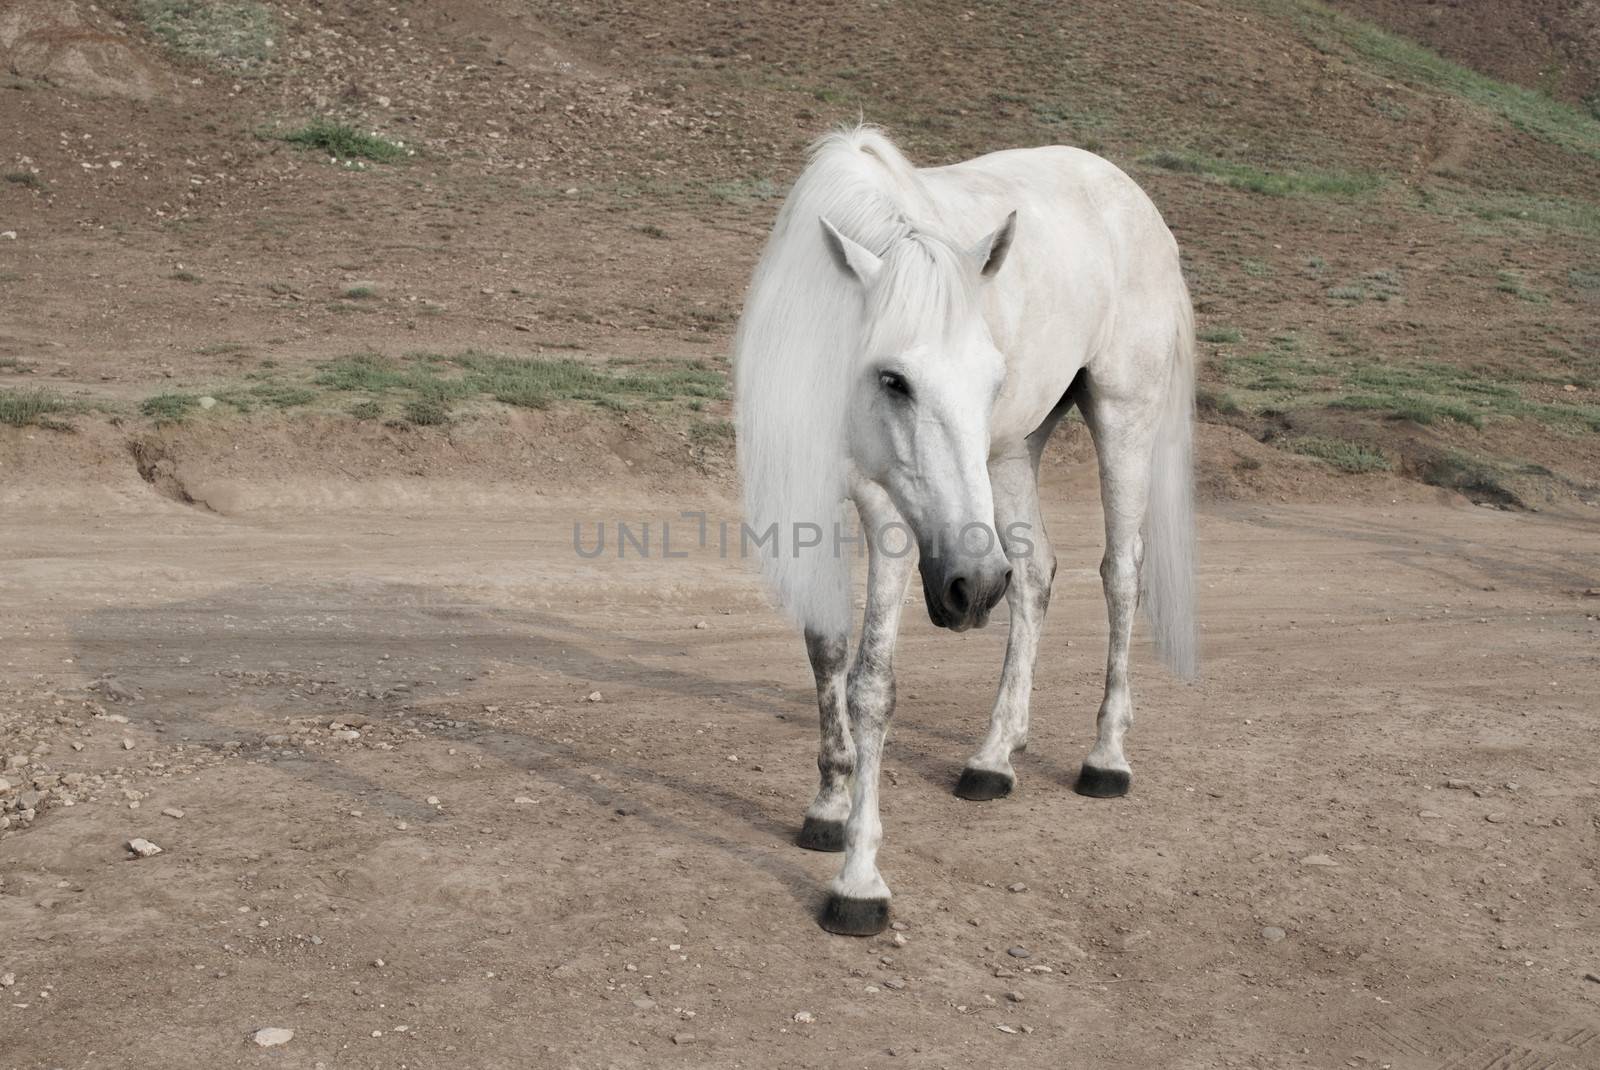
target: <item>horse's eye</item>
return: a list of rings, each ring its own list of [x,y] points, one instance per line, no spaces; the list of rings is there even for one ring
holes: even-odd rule
[[[879,374],[880,383],[885,390],[908,398],[911,392],[909,384],[905,377],[897,373],[886,371]]]

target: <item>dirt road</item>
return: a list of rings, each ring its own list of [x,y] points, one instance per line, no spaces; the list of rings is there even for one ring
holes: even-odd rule
[[[9,1067],[404,1067],[895,1066],[1569,1068],[1600,1066],[1595,846],[1600,800],[1594,738],[1600,558],[1592,524],[1457,505],[1211,507],[1202,519],[1205,679],[1189,687],[1163,677],[1140,645],[1134,794],[1114,802],[1079,798],[1069,784],[1091,737],[1103,642],[1098,523],[1078,471],[1050,515],[1063,560],[1018,795],[994,804],[963,803],[949,791],[986,718],[1006,629],[951,637],[908,605],[899,708],[887,765],[883,865],[905,941],[830,937],[812,919],[838,860],[790,845],[813,785],[814,705],[802,649],[739,565],[693,547],[687,559],[582,561],[572,552],[572,521],[662,520],[687,507],[734,515],[714,489],[674,498],[626,491],[601,501],[432,484],[312,494],[234,516],[216,516],[129,485],[9,496],[5,514],[0,730],[14,791],[36,774],[52,788],[30,826],[0,834],[0,974],[15,975],[0,1007],[0,1064]],[[293,1041],[265,1051],[248,1038],[265,1025],[294,1030]],[[163,853],[133,860],[129,838],[150,839]]]

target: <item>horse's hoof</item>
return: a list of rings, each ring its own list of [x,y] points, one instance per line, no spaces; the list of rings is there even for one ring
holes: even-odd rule
[[[888,899],[859,899],[830,895],[819,919],[819,924],[826,930],[837,934],[857,936],[871,936],[883,932],[889,925],[890,908]]]
[[[1004,797],[1010,794],[1014,788],[1015,778],[1002,773],[989,770],[964,768],[954,790],[956,796],[973,801],[988,801]]]
[[[1084,763],[1073,789],[1080,795],[1098,798],[1112,798],[1127,795],[1131,785],[1131,772],[1113,769],[1104,769]]]
[[[796,839],[797,846],[805,849],[822,852],[839,852],[845,849],[845,825],[842,821],[815,818],[807,815]]]

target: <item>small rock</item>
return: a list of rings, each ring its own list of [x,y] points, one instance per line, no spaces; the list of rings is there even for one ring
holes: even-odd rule
[[[133,688],[114,677],[105,677],[96,682],[96,688],[103,694],[114,701],[121,702],[134,701],[138,697],[136,692]]]
[[[161,814],[170,818],[177,819],[182,819],[185,815],[185,811],[175,807],[167,807],[162,809]]]
[[[885,988],[896,991],[904,990],[907,986],[905,981],[900,979],[887,979],[882,983]]]
[[[130,750],[134,749],[135,744],[130,738],[124,738],[121,744],[124,750]]]
[[[523,795],[517,795],[513,800],[514,804],[523,805],[534,804],[536,800],[531,797]]]
[[[897,932],[907,932],[909,927],[904,921],[896,920],[891,922],[890,928]]]
[[[16,982],[15,973],[8,972],[0,976],[0,988],[10,988],[14,986]],[[1593,974],[1590,978],[1593,979]]]
[[[1339,864],[1326,854],[1313,854],[1305,857],[1300,860],[1300,864],[1309,866],[1330,867],[1335,867]]]
[[[1013,958],[1022,959],[1026,959],[1031,957],[1031,952],[1023,946],[1014,946],[1007,949],[1007,954]]]
[[[632,1004],[637,1010],[646,1011],[653,1009],[656,1005],[655,1000],[643,997],[633,999]]]
[[[697,630],[707,630],[709,627],[708,622],[702,620],[695,623],[694,628]]]
[[[1260,929],[1260,935],[1262,939],[1268,942],[1277,942],[1283,940],[1287,935],[1284,929],[1274,926],[1267,926]]]
[[[1014,893],[1021,893],[1027,891],[1027,885],[1022,882],[1016,882],[1008,886],[1008,891]]]
[[[695,1038],[694,1034],[690,1033],[677,1033],[672,1036],[672,1042],[676,1045],[684,1046],[694,1042]]]
[[[344,729],[332,733],[334,739],[342,741],[351,742],[359,740],[361,736],[360,732],[353,729]]]
[[[1432,810],[1425,809],[1418,812],[1418,817],[1422,819],[1432,820],[1441,818],[1441,814]]]
[[[813,1024],[816,1020],[814,1016],[810,1011],[802,1010],[797,1012],[793,1015],[793,1019],[796,1023],[803,1024]]]
[[[597,703],[603,701],[603,697],[600,691],[596,690],[589,693],[586,697],[586,701]]]
[[[1012,990],[1006,993],[1006,999],[1013,1003],[1021,1003],[1025,1001],[1025,996],[1019,991]]]
[[[274,1047],[289,1043],[294,1037],[294,1030],[278,1027],[265,1027],[257,1030],[251,1036],[251,1040],[257,1045],[264,1048]]]
[[[440,800],[437,796],[429,796],[426,800],[427,804],[431,806],[437,806],[441,805]]]
[[[217,398],[209,396],[203,396],[198,399],[198,406],[203,410],[209,410],[215,407],[217,403]]]
[[[1587,972],[1584,977],[1586,981],[1594,983],[1600,983],[1600,972]],[[6,979],[12,976],[8,974],[5,978],[0,978],[0,985],[6,985]]]
[[[1470,790],[1471,786],[1469,782],[1456,778],[1450,778],[1445,781],[1444,785],[1447,789],[1454,790]]]
[[[162,848],[148,840],[141,838],[134,838],[127,841],[126,848],[139,858],[147,858],[162,853]]]
[[[1017,1028],[1003,1024],[998,1024],[994,1027],[1003,1033],[1015,1035],[1020,1031]]]
[[[894,932],[890,940],[894,946],[903,947],[907,945],[908,941],[907,937],[902,932]]]
[[[1505,813],[1496,812],[1492,812],[1485,815],[1485,821],[1497,824],[1505,822],[1506,817]]]

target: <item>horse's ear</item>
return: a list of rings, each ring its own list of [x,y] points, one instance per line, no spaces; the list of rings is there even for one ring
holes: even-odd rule
[[[840,270],[852,275],[864,285],[869,285],[877,276],[883,263],[877,255],[841,233],[824,217],[819,216],[826,245],[832,258]]]
[[[994,276],[1000,269],[1011,247],[1014,235],[1017,214],[1014,209],[999,228],[976,244],[970,253],[978,264],[980,276],[986,279]]]

